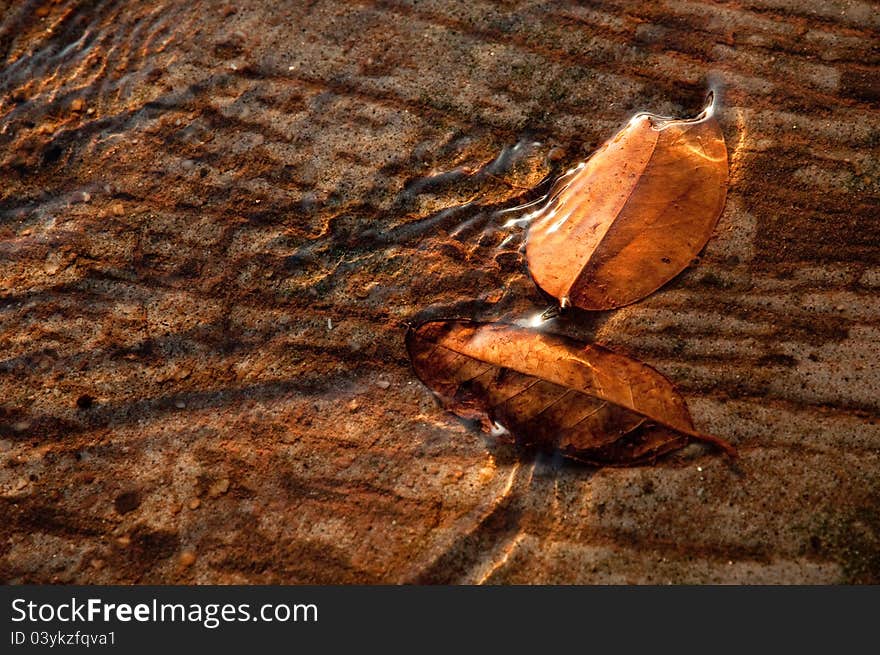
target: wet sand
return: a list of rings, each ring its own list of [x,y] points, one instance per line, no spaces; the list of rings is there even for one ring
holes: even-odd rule
[[[823,583],[880,581],[880,125],[877,9],[864,2],[633,3],[403,2],[72,3],[0,3],[0,523],[0,580],[5,582],[126,583],[572,582],[577,583]],[[500,230],[509,208],[540,198],[551,178],[582,161],[639,110],[686,117],[699,111],[709,87],[719,92],[718,115],[731,157],[728,199],[714,236],[693,266],[646,300],[613,312],[570,312],[552,323],[555,331],[608,346],[655,367],[681,389],[698,429],[731,440],[742,453],[735,467],[710,449],[695,445],[648,468],[596,469],[501,445],[442,411],[412,373],[403,342],[407,323],[429,317],[512,318],[540,312],[550,304],[529,278],[517,233]]]

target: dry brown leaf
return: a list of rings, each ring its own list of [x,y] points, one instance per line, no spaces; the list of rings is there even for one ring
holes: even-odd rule
[[[483,324],[467,321],[432,321],[407,332],[407,349],[417,375],[437,396],[445,408],[464,418],[480,420],[487,431],[546,449],[557,449],[572,459],[603,465],[628,465],[644,463],[695,440],[709,442],[735,457],[735,449],[727,442],[695,431],[685,403],[668,380],[650,367],[596,345],[584,346],[566,338],[504,324]]]
[[[610,309],[633,303],[656,290],[686,268],[709,239],[724,206],[728,181],[727,152],[723,135],[710,107],[699,116],[689,120],[676,120],[641,113],[588,160],[559,182],[530,228],[526,248],[529,269],[537,285],[561,302],[590,310]]]

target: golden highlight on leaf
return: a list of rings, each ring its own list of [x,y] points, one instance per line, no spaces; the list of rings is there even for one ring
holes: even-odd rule
[[[507,434],[520,443],[561,451],[564,455],[584,462],[606,465],[630,465],[648,462],[693,440],[710,442],[733,456],[736,450],[724,440],[695,432],[686,405],[671,383],[653,368],[595,345],[584,346],[569,339],[505,324],[483,324],[466,321],[432,321],[407,332],[407,349],[417,376],[436,394],[444,408],[464,418],[480,420],[485,430]]]
[[[589,310],[603,310],[623,306],[647,296],[684,270],[709,239],[725,204],[728,177],[727,152],[723,135],[710,107],[695,119],[677,120],[640,113],[610,141],[559,183],[530,228],[525,249],[530,271],[537,285],[565,305],[570,304]]]

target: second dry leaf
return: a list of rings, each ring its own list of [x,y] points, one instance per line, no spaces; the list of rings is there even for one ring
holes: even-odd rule
[[[500,431],[521,443],[559,451],[570,458],[601,465],[628,465],[646,462],[695,440],[713,443],[733,456],[735,449],[724,441],[695,431],[685,402],[667,379],[648,366],[595,345],[584,346],[566,338],[504,324],[483,324],[466,321],[432,321],[408,332],[406,345],[417,376],[433,391],[445,408],[464,418],[480,420],[486,430]]]

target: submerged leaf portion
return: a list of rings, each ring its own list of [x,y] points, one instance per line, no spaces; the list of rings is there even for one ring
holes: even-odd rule
[[[710,108],[696,119],[676,120],[645,114],[636,115],[622,131],[557,185],[548,202],[530,227],[526,247],[528,266],[537,285],[562,302],[591,310],[610,309],[632,303],[650,294],[682,271],[708,241],[724,206],[728,181],[727,152],[722,132]]]
[[[407,348],[417,376],[433,390],[445,408],[464,418],[480,420],[486,430],[511,434],[519,443],[560,450],[564,455],[585,462],[608,465],[628,465],[648,462],[693,440],[710,442],[734,456],[735,450],[725,441],[695,432],[686,405],[671,383],[654,369],[596,345],[583,346],[565,338],[503,324],[482,324],[465,321],[437,321],[427,323],[407,333]]]

